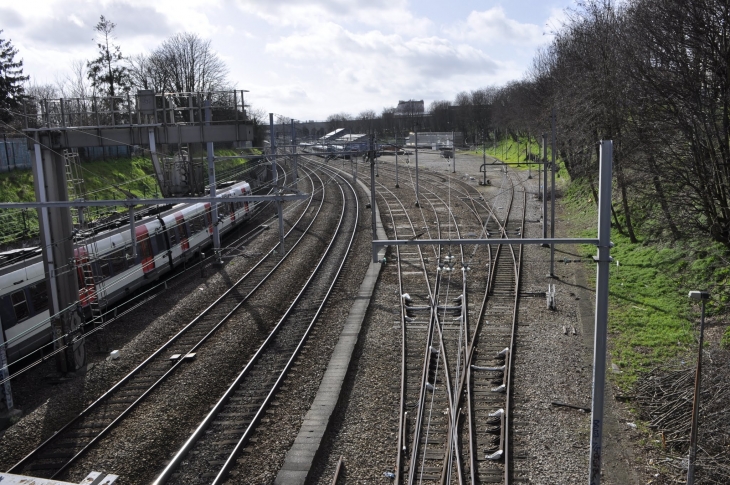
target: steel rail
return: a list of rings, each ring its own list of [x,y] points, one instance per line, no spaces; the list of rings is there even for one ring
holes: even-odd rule
[[[512,329],[510,337],[510,349],[506,370],[507,374],[505,415],[504,416],[504,432],[505,480],[505,485],[509,485],[511,478],[511,457],[512,453],[510,441],[511,419],[512,389],[512,371],[514,364],[514,359],[520,295],[520,280],[522,264],[522,258],[524,246],[520,244],[519,251],[519,257],[516,264],[515,271],[515,285],[514,308],[512,323]],[[523,208],[520,234],[524,234],[524,226],[527,201],[526,192],[523,192]]]
[[[470,477],[472,485],[477,483],[477,464],[476,460],[477,454],[474,432],[475,432],[475,425],[472,412],[471,379],[471,364],[474,352],[478,344],[478,336],[484,321],[484,317],[489,298],[489,294],[493,291],[497,264],[496,263],[504,246],[501,244],[496,247],[495,253],[492,257],[490,245],[489,260],[490,266],[484,294],[471,340],[469,348],[467,349],[465,361],[465,373],[460,384],[458,396],[461,397],[465,388],[467,394],[466,398],[468,411],[468,420],[467,420],[469,443]],[[514,192],[507,208],[507,215],[502,223],[499,220],[490,208],[490,216],[498,226],[503,240],[507,234],[506,228],[514,197]],[[486,228],[488,221],[483,225]]]
[[[454,427],[453,424],[456,419],[456,409],[453,405],[453,394],[450,383],[451,376],[448,367],[448,358],[442,332],[438,325],[439,331],[439,340],[440,354],[444,360],[445,367],[444,371],[446,376],[451,413],[450,418],[449,434],[454,438],[455,447],[458,451],[458,438],[453,432]],[[426,190],[425,193],[430,193],[444,205],[448,210],[447,218],[453,220],[457,238],[453,243],[457,244],[460,237],[459,230],[459,225],[455,220],[453,211],[450,204],[446,203],[441,197],[432,191]],[[397,456],[396,470],[400,470],[402,453],[400,451],[400,447],[403,442],[403,433],[404,423],[402,419],[399,428],[399,435],[398,440],[399,452]],[[401,387],[404,388],[405,364],[405,358],[406,352],[402,346],[402,378]],[[456,458],[460,484],[463,482],[463,474],[460,458]],[[443,482],[448,469],[446,464],[449,460],[449,455],[445,454],[442,481]],[[465,273],[465,269],[462,268],[462,291],[466,286]],[[462,266],[465,264],[463,246],[459,244],[462,262]],[[438,214],[435,210],[435,207],[428,198],[425,199],[433,208],[438,222]],[[404,394],[402,391],[401,396],[401,410],[404,410]],[[413,459],[417,458],[418,450],[414,448],[413,453]],[[401,294],[403,292],[402,285],[402,280],[399,280]],[[447,450],[452,442],[450,438],[447,442]],[[466,348],[467,332],[464,335],[465,344],[464,348]],[[396,484],[400,479],[400,474],[397,473]],[[400,259],[399,250],[396,246],[399,261]],[[378,184],[381,186],[390,192],[383,184]],[[414,444],[414,446],[419,446],[418,440]],[[468,326],[468,318],[464,321]],[[442,225],[439,220],[439,230]],[[405,338],[402,334],[403,342],[405,342]],[[425,368],[423,372],[428,372]],[[424,216],[424,222],[427,223]],[[456,345],[460,345],[459,341]],[[417,427],[419,426],[417,419]]]
[[[267,254],[218,298],[141,363],[72,419],[7,471],[12,474],[20,471],[58,437],[68,430],[80,420],[87,416],[164,352],[181,337],[194,327],[197,323],[210,313],[247,279],[256,270],[269,258],[276,255],[277,243]],[[179,367],[185,359],[180,358],[169,369],[109,424],[104,428],[88,443],[57,470],[50,478],[56,477],[70,466],[83,455],[126,416],[134,408]],[[323,205],[324,196],[315,215],[292,247],[242,300],[227,314],[197,343],[187,353],[194,351],[211,336],[224,323],[230,318],[233,314],[270,276],[281,264],[303,238],[320,212]],[[303,218],[307,211],[305,210],[287,234],[292,232]]]
[[[344,190],[340,187],[343,198],[343,205],[334,235],[316,266],[302,288],[268,336],[237,377],[203,420],[173,457],[165,468],[154,481],[154,485],[165,483],[180,465],[186,456],[220,412],[231,396],[271,344],[290,316],[317,275],[339,236],[339,229],[343,222],[347,206]],[[213,484],[221,483],[234,463],[236,458],[247,442],[273,396],[280,386],[288,371],[295,360],[322,310],[337,280],[338,275],[345,263],[343,259],[322,302],[291,357],[256,413],[253,419],[237,443],[215,478]],[[353,243],[359,217],[359,204],[355,196],[355,207],[356,217],[354,225],[355,229],[350,236],[346,253]],[[354,189],[350,186],[351,190],[355,193]]]
[[[331,484],[332,485],[337,485],[341,469],[343,465],[344,460],[344,456],[342,455],[341,455],[336,466],[336,467]]]
[[[396,248],[399,294],[401,321],[402,354],[401,365],[401,388],[399,408],[399,428],[398,432],[395,474],[395,484],[400,485],[403,472],[403,461],[406,441],[405,430],[406,424],[405,407],[406,403],[407,343],[406,305],[402,296],[404,292],[400,253],[399,248]],[[422,251],[418,246],[419,258],[427,289],[429,301],[434,301]],[[431,342],[431,324],[427,330],[426,349],[422,371],[421,381],[425,380],[426,372],[426,364],[429,358],[429,349]],[[408,220],[415,235],[415,228],[401,200],[388,188],[383,186],[386,192],[395,199],[401,207],[405,216]],[[391,205],[382,191],[377,192],[385,203],[393,222],[393,230],[396,235],[398,230]],[[434,305],[431,305],[431,314],[428,322],[432,322]],[[422,399],[423,388],[419,394],[419,403]],[[411,460],[410,471],[413,467],[414,456]]]

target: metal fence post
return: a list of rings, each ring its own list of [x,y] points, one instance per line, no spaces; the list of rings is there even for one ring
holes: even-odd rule
[[[593,383],[591,413],[591,424],[589,485],[599,485],[601,468],[602,452],[602,436],[604,405],[608,308],[610,258],[610,231],[612,175],[612,140],[603,140],[600,147],[599,210],[598,225],[598,243],[597,254],[594,258],[597,264],[594,345]]]

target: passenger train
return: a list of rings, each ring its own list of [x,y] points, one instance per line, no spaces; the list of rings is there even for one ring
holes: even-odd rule
[[[132,258],[131,232],[128,225],[97,234],[74,248],[74,261],[79,283],[79,304],[87,318],[91,315],[90,307],[96,303],[102,309],[120,300],[138,288],[158,278],[201,252],[203,248],[212,243],[213,225],[211,203],[179,204],[162,213],[138,220],[135,227],[137,250],[136,258]],[[4,339],[8,361],[13,362],[51,342],[51,329],[45,270],[41,256],[36,256],[0,269],[0,324]],[[252,215],[254,202],[222,202],[218,203],[218,228],[221,235]],[[222,199],[251,194],[250,184],[242,182],[220,191],[217,196]],[[84,268],[90,268],[94,278],[84,274]]]

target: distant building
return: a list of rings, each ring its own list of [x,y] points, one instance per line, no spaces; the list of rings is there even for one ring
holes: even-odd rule
[[[418,132],[418,147],[429,147],[435,149],[446,148],[450,148],[453,146],[459,147],[464,145],[464,136],[462,132]],[[414,133],[410,133],[407,142],[407,146],[415,146],[416,141]]]
[[[322,143],[327,143],[332,142],[349,133],[349,130],[343,128],[339,128],[326,134],[318,140]]]
[[[395,110],[395,116],[406,117],[423,116],[425,111],[424,104],[424,100],[409,100],[405,101],[399,100],[398,105]]]

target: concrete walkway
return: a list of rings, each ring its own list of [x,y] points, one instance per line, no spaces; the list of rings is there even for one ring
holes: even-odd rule
[[[306,415],[299,433],[287,454],[283,465],[279,471],[275,480],[275,485],[302,485],[306,482],[316,454],[320,447],[340,394],[369,304],[382,267],[380,263],[371,262],[350,311],[311,408]],[[375,205],[377,232],[378,239],[387,239],[382,224],[379,211]],[[369,188],[359,180],[359,184],[369,195]],[[378,253],[378,259],[382,260],[385,253],[385,248]]]

